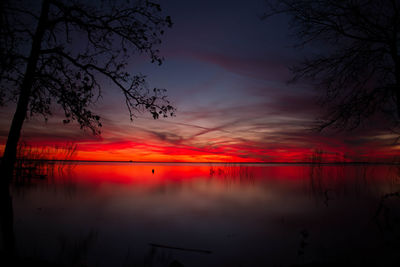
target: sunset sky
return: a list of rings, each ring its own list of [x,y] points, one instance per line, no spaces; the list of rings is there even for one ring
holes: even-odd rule
[[[122,94],[107,82],[103,83],[104,94],[93,109],[102,116],[102,136],[94,136],[88,131],[82,131],[77,124],[63,125],[59,107],[54,107],[54,115],[46,124],[40,116],[25,122],[22,139],[31,145],[60,145],[70,142],[77,144],[78,150],[75,159],[90,160],[177,161],[237,161],[242,162],[305,161],[315,149],[324,149],[332,157],[347,157],[353,160],[376,158],[387,159],[400,154],[400,146],[393,145],[395,135],[380,127],[371,124],[351,132],[326,131],[321,133],[311,131],[313,123],[324,112],[316,103],[319,92],[305,82],[294,84],[287,83],[291,76],[287,67],[315,51],[292,48],[297,39],[290,34],[287,16],[278,16],[262,21],[260,17],[266,8],[264,0],[238,1],[190,1],[168,0],[161,3],[165,15],[170,15],[175,25],[166,31],[160,50],[165,60],[161,67],[151,63],[147,57],[132,57],[129,72],[146,74],[149,87],[167,88],[169,100],[177,108],[176,117],[153,120],[149,114],[137,114],[137,118],[131,123]],[[4,148],[15,105],[9,104],[0,111],[0,150]]]

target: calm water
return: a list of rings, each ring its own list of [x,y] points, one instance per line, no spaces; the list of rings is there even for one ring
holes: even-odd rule
[[[82,163],[63,167],[55,166],[53,174],[44,179],[14,182],[12,189],[14,216],[14,228],[18,254],[24,257],[32,257],[69,265],[80,264],[91,266],[169,266],[174,260],[186,266],[287,266],[314,262],[323,263],[369,263],[374,262],[400,264],[400,197],[387,195],[400,190],[400,166],[338,166],[280,165],[198,165],[111,163]]]

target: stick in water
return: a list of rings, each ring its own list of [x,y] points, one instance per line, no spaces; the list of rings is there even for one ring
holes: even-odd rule
[[[209,254],[213,252],[209,250],[196,249],[186,248],[184,248],[176,247],[164,245],[152,243],[149,243],[150,246],[164,248],[179,250],[186,251],[197,252],[201,253],[205,253]]]

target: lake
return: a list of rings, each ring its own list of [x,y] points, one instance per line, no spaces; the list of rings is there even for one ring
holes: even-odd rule
[[[400,266],[400,196],[395,194],[400,190],[400,165],[346,165],[222,164],[100,163],[70,163],[64,164],[53,164],[49,176],[39,179],[15,179],[11,188],[14,216],[14,228],[17,252],[20,257],[40,259],[53,263],[84,266],[284,266],[315,264],[371,264]]]

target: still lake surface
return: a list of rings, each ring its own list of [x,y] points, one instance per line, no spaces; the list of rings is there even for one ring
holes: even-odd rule
[[[277,165],[195,164],[78,163],[74,164],[54,165],[53,173],[45,179],[32,179],[28,181],[14,181],[11,190],[14,214],[14,230],[18,255],[71,265],[82,264],[90,266],[168,266],[175,261],[187,266],[289,266],[294,264],[321,263],[373,263],[398,265],[400,261],[400,198],[393,193],[400,191],[400,165]]]

